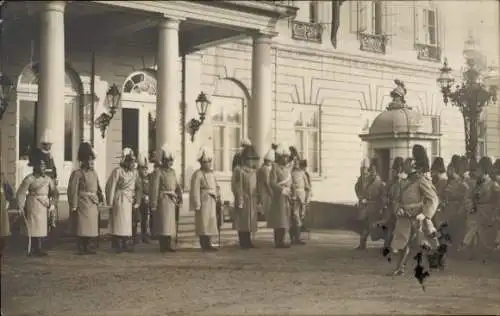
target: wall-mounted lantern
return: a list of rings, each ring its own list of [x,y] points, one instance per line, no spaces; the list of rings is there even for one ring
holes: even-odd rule
[[[199,119],[191,119],[188,125],[189,129],[189,133],[191,136],[191,140],[193,143],[195,134],[198,132],[206,117],[206,115],[208,107],[211,103],[204,92],[201,92],[198,96],[195,102],[196,102],[197,111],[199,116]]]
[[[10,79],[10,78],[5,75],[1,73],[0,74],[0,120],[1,120],[8,107],[11,96],[15,89],[15,85],[14,84]]]
[[[117,86],[114,83],[109,89],[106,94],[106,105],[109,109],[109,113],[102,113],[95,121],[95,125],[100,128],[102,138],[105,138],[106,130],[120,105],[121,98],[121,94]]]

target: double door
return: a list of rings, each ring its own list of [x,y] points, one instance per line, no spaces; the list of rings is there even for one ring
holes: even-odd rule
[[[127,102],[123,104],[122,111],[122,148],[127,147],[131,148],[136,155],[142,154],[148,157],[151,151],[155,150],[156,145],[156,104],[154,103]]]

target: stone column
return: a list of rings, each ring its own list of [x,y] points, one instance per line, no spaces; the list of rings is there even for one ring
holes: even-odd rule
[[[48,1],[44,3],[40,13],[40,53],[39,74],[38,97],[38,105],[37,144],[42,134],[45,130],[51,130],[53,139],[52,152],[56,166],[60,174],[63,170],[64,154],[64,124],[65,102],[64,98],[65,94],[65,50],[64,17],[65,1]]]
[[[273,107],[272,100],[272,89],[271,46],[272,41],[270,36],[259,34],[253,38],[252,67],[252,98],[249,110],[248,120],[249,130],[248,135],[260,157],[264,156],[270,147],[272,136],[272,111]]]
[[[181,140],[180,129],[180,97],[179,58],[179,20],[164,18],[159,25],[159,34],[157,58],[157,115],[156,146],[159,150],[163,144],[167,143],[172,151],[177,151],[180,147]],[[176,157],[176,161],[180,161],[182,157]]]

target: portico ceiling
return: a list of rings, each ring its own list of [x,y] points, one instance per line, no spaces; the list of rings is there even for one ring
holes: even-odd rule
[[[232,40],[236,37],[246,36],[255,31],[267,33],[272,33],[277,20],[281,17],[295,13],[295,8],[276,6],[265,1],[256,4],[251,1],[99,1],[84,1],[80,2],[72,1],[67,4],[65,11],[65,26],[66,44],[71,49],[79,49],[88,50],[92,48],[120,47],[120,45],[143,46],[155,48],[158,37],[157,25],[162,17],[172,15],[181,19],[179,31],[180,45],[180,55],[220,43],[224,40]],[[18,35],[38,37],[39,21],[37,16],[42,4],[37,2],[9,2],[6,11],[6,25],[14,39]]]

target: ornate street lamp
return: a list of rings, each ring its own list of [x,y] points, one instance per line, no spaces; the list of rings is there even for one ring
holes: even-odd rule
[[[106,105],[109,109],[109,113],[102,113],[95,121],[95,125],[100,128],[102,138],[105,138],[106,130],[119,107],[121,98],[121,94],[117,86],[114,83],[109,89],[106,94]]]
[[[188,125],[189,129],[189,131],[188,131],[191,136],[191,140],[193,143],[195,134],[198,132],[205,119],[208,107],[211,103],[204,92],[201,92],[198,96],[195,102],[196,102],[197,112],[198,110],[199,119],[191,119]]]
[[[2,119],[8,107],[11,96],[15,89],[15,85],[14,84],[10,79],[10,78],[1,73],[0,74],[0,120]]]
[[[496,103],[496,85],[492,83],[491,76],[495,76],[490,72],[487,77],[483,77],[482,73],[485,63],[484,55],[478,50],[477,45],[472,36],[471,35],[465,43],[465,47],[463,52],[467,65],[463,74],[463,78],[462,82],[454,86],[455,80],[451,74],[452,70],[448,65],[447,59],[445,57],[443,66],[440,70],[440,75],[437,81],[440,86],[445,106],[450,102],[461,111],[464,121],[466,152],[467,157],[470,158],[477,156],[478,134],[478,124],[480,116],[484,108],[490,103]]]

